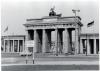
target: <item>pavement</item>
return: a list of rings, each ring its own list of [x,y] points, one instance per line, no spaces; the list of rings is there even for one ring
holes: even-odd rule
[[[26,64],[28,65],[18,65],[6,66],[2,66],[2,71],[39,71],[44,70],[45,71],[49,70],[52,71],[56,70],[60,71],[65,70],[82,70],[80,71],[84,70],[88,70],[86,71],[91,70],[91,71],[94,70],[99,70],[99,66],[97,65],[32,65]]]
[[[91,55],[93,56],[89,55],[90,56],[81,55],[77,55],[79,56],[75,55],[64,56],[60,55],[62,56],[57,56],[45,57],[35,58],[35,62],[33,65],[32,56],[27,57],[29,58],[25,57],[18,56],[16,57],[17,56],[13,57],[8,57],[10,56],[3,57],[2,56],[1,61],[2,65],[1,63],[2,69],[1,67],[2,71],[98,71],[99,69],[99,56],[93,55],[95,56]],[[26,60],[27,58],[27,62],[26,64]]]
[[[83,55],[79,56],[73,56],[75,55],[71,56],[73,55],[69,56],[59,56],[45,57],[35,58],[35,64],[34,65],[99,65],[99,56],[87,56]],[[3,64],[0,64],[4,66],[7,65],[25,65],[26,64],[26,60],[27,60],[27,64],[32,65],[34,64],[33,63],[32,56],[27,57],[23,57],[19,56],[20,57],[2,57],[1,59],[1,63]]]
[[[23,63],[13,64],[15,63],[9,64],[0,64],[3,66],[9,66],[18,65],[99,65],[99,61],[95,61],[91,62],[92,61],[88,62],[90,61],[48,61],[50,62],[46,61],[40,61],[36,62],[33,64],[33,62],[32,61],[28,61],[27,64],[26,64],[25,60]]]

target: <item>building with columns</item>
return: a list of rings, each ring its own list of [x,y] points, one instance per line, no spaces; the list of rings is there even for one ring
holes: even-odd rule
[[[34,52],[39,53],[51,53],[52,46],[51,46],[52,41],[54,41],[55,46],[54,46],[56,54],[57,53],[73,53],[72,50],[73,52],[73,48],[74,50],[74,54],[78,54],[80,53],[79,48],[80,50],[80,34],[81,28],[83,24],[81,22],[81,18],[78,16],[67,17],[51,16],[46,16],[48,17],[44,17],[39,19],[27,19],[26,25],[25,23],[24,25],[26,28],[27,35],[26,36],[26,41],[33,40],[34,40]],[[72,41],[74,40],[74,46],[72,46]],[[52,32],[54,32],[53,36],[52,33]],[[74,39],[71,37],[73,37],[74,34]],[[56,37],[53,39],[51,38]]]
[[[20,52],[27,51],[27,50],[31,52],[40,53],[54,53],[58,55],[59,54],[98,54],[99,52],[99,34],[89,34],[81,33],[81,29],[83,25],[81,22],[81,18],[78,16],[62,17],[61,18],[61,14],[56,15],[56,12],[54,15],[54,12],[50,12],[49,16],[44,17],[37,19],[27,19],[27,21],[24,25],[26,29],[26,35],[18,35],[6,36],[2,36],[2,44],[3,44],[1,48],[2,48],[2,52]]]
[[[2,52],[7,53],[13,53],[11,52],[15,53],[22,52],[25,50],[25,35],[9,35],[7,36],[2,36],[1,39],[1,52],[4,53]]]
[[[86,54],[86,52],[87,52],[88,56],[90,54],[99,54],[99,34],[96,33],[92,34],[94,33],[90,34],[89,33],[87,34],[81,34],[80,37],[81,35],[80,40],[80,53],[82,54]],[[86,50],[87,50],[87,51],[86,51]]]
[[[25,45],[26,44],[25,41],[26,41],[25,38],[27,36],[23,35],[10,35],[8,36],[2,36],[1,41],[1,52],[4,53],[13,53],[11,52],[15,53],[24,52],[26,48]],[[87,52],[87,55],[95,54],[99,54],[99,34],[95,33],[93,33],[89,34],[91,33],[84,34],[86,33],[81,33],[80,36],[80,41],[79,54],[86,54]],[[54,39],[54,40],[50,42],[52,43],[48,43],[51,45],[49,45],[48,46],[52,45],[51,46],[50,50],[48,51],[51,53],[55,53],[53,52],[57,50],[55,46],[55,41],[53,41],[56,39],[52,38]],[[72,47],[72,48],[70,52],[74,52],[75,50],[74,48],[75,44],[74,46],[75,42],[73,40],[71,45]],[[33,50],[34,45],[33,48],[31,44],[31,47],[28,48],[28,51],[32,52]],[[58,51],[63,54],[65,50],[64,50],[62,46],[61,49]],[[30,40],[29,40],[29,41],[33,42]],[[54,33],[53,36],[54,38]],[[61,42],[64,43],[66,42]],[[64,37],[66,37],[65,35]],[[42,53],[44,53],[43,51]],[[55,31],[54,32],[55,34]],[[67,40],[66,41],[67,43]]]

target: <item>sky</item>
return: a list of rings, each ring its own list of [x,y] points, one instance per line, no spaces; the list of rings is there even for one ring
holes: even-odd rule
[[[76,14],[82,18],[82,20],[81,21],[83,25],[81,33],[99,33],[99,4],[98,0],[2,0],[1,3],[1,33],[2,37],[4,35],[24,35],[26,34],[25,27],[26,26],[22,25],[26,23],[26,19],[43,18],[41,17],[48,16],[49,14],[50,8],[54,6],[55,6],[55,11],[58,13],[62,13],[62,16],[66,17],[69,16],[74,16],[74,12],[73,14],[72,9],[76,9],[81,11]],[[87,24],[92,21],[94,20],[94,25],[88,28],[87,29]],[[8,31],[4,32],[4,30],[5,30],[8,25]]]

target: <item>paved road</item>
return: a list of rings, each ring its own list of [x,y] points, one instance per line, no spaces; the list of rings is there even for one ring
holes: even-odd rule
[[[26,63],[26,57],[16,56],[18,57],[2,57],[2,71],[69,71],[69,70],[73,71],[77,70],[75,71],[83,71],[81,70],[88,71],[86,70],[92,71],[90,70],[94,71],[98,71],[99,67],[98,62],[98,56],[73,56],[61,57],[63,56],[59,57],[47,57],[35,58],[35,63],[33,66],[32,61],[32,57],[29,57],[28,60],[29,60],[27,65]]]
[[[99,60],[98,56],[68,56],[64,57],[47,57],[35,58],[35,62],[40,63],[38,62],[43,62],[41,63],[45,62],[49,62],[54,61],[54,62],[59,61],[57,62],[62,61],[67,61],[68,62],[77,61],[75,62],[80,61],[78,62],[83,61],[90,62],[99,61]],[[25,65],[26,61],[26,57],[19,56],[17,57],[3,57],[1,58],[2,62],[2,64],[20,64],[24,63]],[[29,63],[32,63],[32,56],[29,56],[27,59]]]
[[[99,68],[99,66],[95,65],[14,65],[12,66],[2,66],[2,71],[30,71],[43,70],[98,70]]]

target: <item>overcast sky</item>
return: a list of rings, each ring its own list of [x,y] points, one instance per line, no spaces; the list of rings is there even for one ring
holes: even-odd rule
[[[49,0],[43,1],[25,0],[2,0],[1,5],[2,3],[1,8],[1,35],[7,35],[7,34],[11,35],[15,34],[13,35],[25,35],[25,27],[22,25],[26,23],[26,19],[35,18],[42,18],[44,16],[48,16],[50,8],[54,6],[55,6],[55,11],[58,13],[62,13],[62,16],[74,16],[73,11],[72,13],[72,9],[79,9],[80,11],[80,12],[76,14],[82,18],[82,22],[84,26],[82,28],[82,33],[98,33],[99,31],[99,11],[98,0],[65,0],[67,1],[63,0],[59,0],[61,1],[55,0]],[[92,21],[94,20],[94,25],[91,27],[87,28],[86,25],[88,23]],[[9,31],[5,32],[4,31],[7,26],[8,26],[8,30]]]

